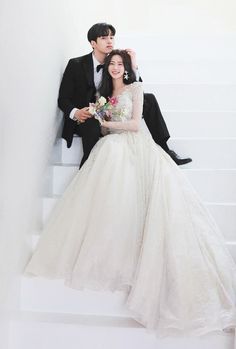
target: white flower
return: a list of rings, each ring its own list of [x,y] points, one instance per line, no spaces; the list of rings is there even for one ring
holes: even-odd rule
[[[94,115],[96,111],[96,108],[94,104],[92,103],[90,103],[89,106],[89,110],[88,110],[91,115]]]
[[[99,106],[102,106],[106,104],[106,102],[107,102],[105,97],[101,96],[98,100]]]

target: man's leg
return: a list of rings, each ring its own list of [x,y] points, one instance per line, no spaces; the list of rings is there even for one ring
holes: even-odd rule
[[[163,117],[157,101],[154,95],[150,93],[144,93],[143,115],[144,119],[155,142],[161,146],[165,146],[165,145],[167,141],[170,137],[170,135]]]
[[[175,161],[177,165],[182,165],[188,163],[193,160],[190,158],[181,159],[174,151],[169,149],[167,142],[170,137],[170,135],[163,117],[159,106],[155,96],[149,93],[145,93],[144,95],[143,116],[149,130],[155,142],[163,148],[171,157]]]
[[[85,122],[78,125],[75,132],[76,133],[82,138],[83,150],[83,157],[80,164],[80,169],[84,163],[87,159],[92,149],[99,139],[101,135],[101,131],[100,126],[98,120],[91,118],[92,119],[87,119]]]

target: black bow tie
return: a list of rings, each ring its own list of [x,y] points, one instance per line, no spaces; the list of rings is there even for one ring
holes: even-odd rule
[[[96,71],[99,72],[101,68],[102,70],[104,66],[104,64],[99,64],[98,66],[97,64]]]

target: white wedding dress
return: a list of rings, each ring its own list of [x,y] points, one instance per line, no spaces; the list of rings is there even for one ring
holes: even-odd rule
[[[199,335],[236,326],[236,267],[225,245],[224,240],[215,223],[202,203],[197,194],[176,164],[172,160],[153,140],[147,129],[136,129],[141,122],[141,115],[143,100],[142,84],[137,82],[127,86],[118,99],[110,133],[99,140],[81,169],[75,176],[55,208],[32,257],[24,273],[29,276],[39,276],[55,279],[64,279],[67,286],[77,289],[106,290],[124,290],[127,294],[127,307],[134,314],[134,318],[149,329],[155,331],[159,336],[182,334]],[[122,110],[122,123],[118,118]]]

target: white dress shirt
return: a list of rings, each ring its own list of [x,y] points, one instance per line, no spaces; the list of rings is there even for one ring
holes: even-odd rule
[[[102,75],[103,69],[100,69],[98,73],[97,70],[97,66],[101,64],[96,58],[92,53],[93,64],[94,70],[94,84],[97,91],[100,84],[102,77]],[[72,119],[73,119],[75,112],[79,109],[74,107],[70,113],[69,117]]]

